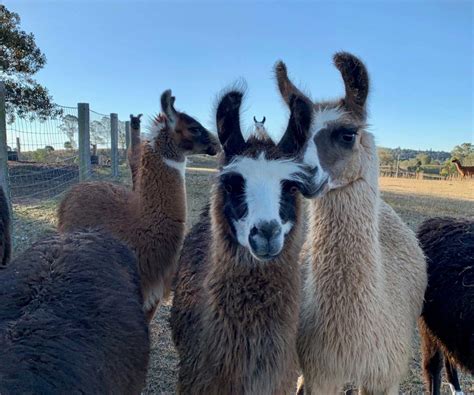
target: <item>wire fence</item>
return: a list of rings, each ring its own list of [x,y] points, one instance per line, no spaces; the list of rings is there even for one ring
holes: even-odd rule
[[[112,156],[113,151],[117,152],[118,162],[114,165],[125,168],[126,150],[125,122],[118,121],[118,127],[115,131],[111,124],[111,116],[91,110],[88,117],[82,117],[78,107],[58,106],[61,111],[60,116],[39,120],[26,119],[15,115],[12,122],[6,124],[6,134],[8,165],[8,181],[12,203],[29,203],[53,198],[62,194],[72,185],[82,179],[111,179],[120,172],[113,169]],[[118,147],[113,147],[113,133],[117,133]],[[90,141],[90,146],[81,148],[81,141]],[[89,134],[87,139],[83,138],[84,133]],[[91,162],[85,167],[84,160]],[[81,174],[81,168],[85,168],[86,172]],[[80,128],[81,121],[84,127]]]

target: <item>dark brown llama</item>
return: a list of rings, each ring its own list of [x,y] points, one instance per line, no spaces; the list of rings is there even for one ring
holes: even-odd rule
[[[300,275],[297,259],[302,240],[302,205],[298,190],[305,190],[301,165],[288,158],[297,154],[296,149],[305,139],[311,120],[311,105],[297,97],[292,98],[292,108],[289,125],[284,136],[277,146],[267,135],[258,134],[245,141],[241,133],[239,113],[243,96],[242,91],[234,90],[224,95],[218,104],[216,116],[218,133],[224,152],[219,173],[211,193],[211,201],[187,237],[180,257],[170,322],[174,341],[180,357],[178,387],[178,394],[291,394],[296,390],[297,368],[295,341],[298,320]]]
[[[463,166],[459,160],[457,159],[453,159],[452,162],[453,163],[455,164],[456,168],[462,179],[467,178],[474,176],[474,166]]]
[[[453,395],[463,395],[459,382],[456,368],[458,367],[474,375],[474,224],[474,218],[457,219],[453,218],[431,218],[422,223],[418,231],[418,236],[423,249],[427,257],[428,267],[428,286],[425,296],[425,301],[422,314],[419,320],[419,326],[422,344],[423,369],[426,387],[431,395],[439,395],[441,384],[441,372],[444,360],[448,382]]]
[[[32,393],[51,394],[70,393],[139,394],[145,385],[150,344],[147,325],[142,306],[142,298],[136,258],[127,246],[102,232],[88,230],[59,236],[51,236],[35,244],[0,270],[0,394],[7,395]],[[6,206],[4,196],[0,192],[0,207]],[[0,228],[0,240],[5,241],[5,235]]]
[[[0,186],[0,268],[8,263],[11,256],[11,243],[10,228],[11,224],[10,217],[9,208],[5,194],[2,188]]]
[[[164,92],[161,98],[161,106],[165,117],[158,117],[151,128],[152,140],[142,145],[137,181],[135,191],[129,191],[126,187],[104,182],[89,182],[78,184],[70,190],[61,203],[58,211],[59,221],[59,230],[63,232],[84,227],[102,227],[132,248],[137,254],[144,298],[144,308],[147,313],[147,317],[151,320],[162,299],[168,296],[178,257],[184,237],[186,216],[185,170],[186,156],[197,153],[215,155],[220,148],[217,139],[196,120],[184,113],[176,111],[174,107],[174,98],[169,90]]]

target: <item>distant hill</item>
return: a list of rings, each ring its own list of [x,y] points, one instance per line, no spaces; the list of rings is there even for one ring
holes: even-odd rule
[[[451,153],[444,151],[422,150],[418,150],[401,148],[395,149],[383,147],[378,147],[388,151],[396,158],[398,153],[400,153],[400,161],[413,159],[417,157],[417,155],[424,154],[430,156],[433,161],[438,161],[442,163],[451,158]]]

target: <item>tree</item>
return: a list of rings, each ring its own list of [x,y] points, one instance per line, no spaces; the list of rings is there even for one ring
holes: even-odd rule
[[[421,165],[429,165],[431,162],[431,157],[427,154],[421,153],[423,154],[418,154],[416,157],[417,161],[421,162]]]
[[[69,115],[65,115],[62,119],[62,123],[59,125],[59,129],[66,135],[69,140],[68,142],[74,150],[77,146],[75,139],[75,136],[78,132],[78,119],[76,116],[68,114]]]
[[[394,162],[394,158],[395,159],[391,150],[387,148],[379,147],[378,150],[379,161],[381,165],[390,165]]]
[[[64,144],[64,148],[67,150],[72,150],[73,148],[73,147],[70,141],[66,141]]]
[[[48,90],[31,77],[46,65],[46,57],[36,45],[34,35],[20,29],[20,18],[18,14],[10,11],[4,6],[0,4],[0,74],[6,85],[6,109],[9,122],[13,122],[16,113],[19,117],[43,118],[60,115],[62,111],[54,104]]]
[[[451,152],[452,158],[453,159],[459,159],[463,165],[467,166],[474,165],[474,145],[470,143],[463,143],[463,144],[455,146]]]

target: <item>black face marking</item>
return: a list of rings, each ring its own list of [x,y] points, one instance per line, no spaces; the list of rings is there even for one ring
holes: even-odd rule
[[[282,187],[280,199],[280,207],[279,212],[281,220],[283,224],[289,221],[293,223],[296,221],[296,195],[300,189],[301,185],[294,181],[283,180],[282,183]]]
[[[245,198],[245,180],[240,174],[234,173],[229,173],[220,176],[219,181],[223,196],[223,205],[225,217],[232,231],[232,235],[236,238],[236,231],[233,223],[238,221],[247,215],[248,207]]]
[[[340,126],[333,129],[331,133],[331,137],[334,142],[340,146],[347,149],[352,149],[355,143],[356,137],[358,130],[356,127],[350,126]]]

